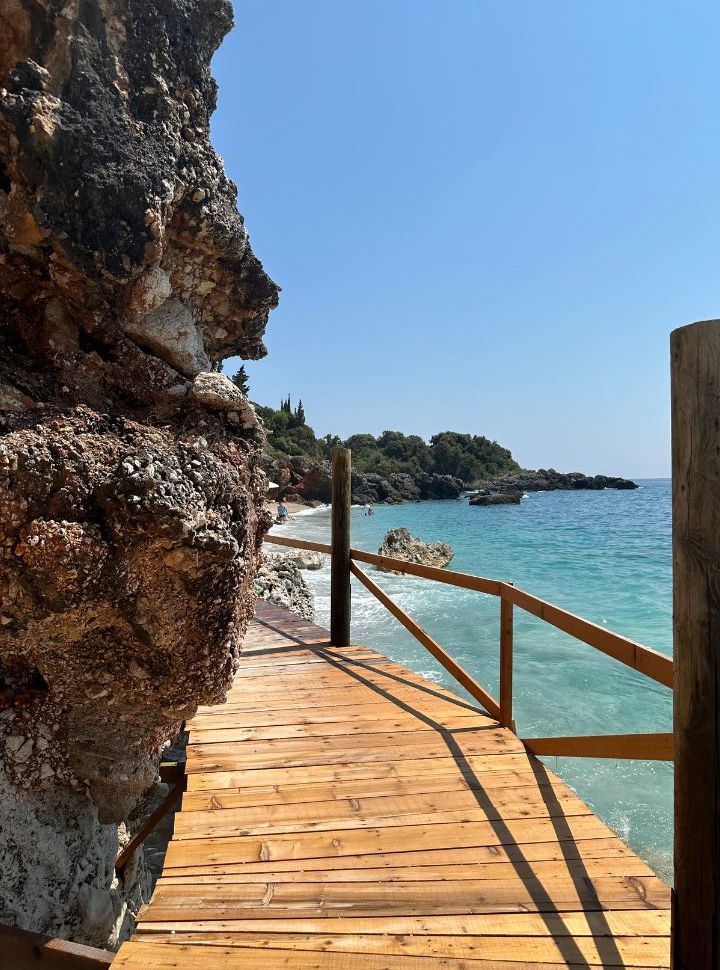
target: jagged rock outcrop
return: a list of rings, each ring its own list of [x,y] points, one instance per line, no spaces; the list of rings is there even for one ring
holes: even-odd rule
[[[607,489],[630,490],[637,489],[638,485],[632,480],[601,475],[589,476],[579,472],[567,473],[560,473],[552,469],[541,469],[536,471],[525,470],[519,473],[488,480],[482,483],[486,491],[495,493],[548,491],[555,490],[600,490]]]
[[[451,546],[443,541],[426,542],[412,535],[406,527],[400,527],[388,531],[378,551],[378,555],[390,557],[424,565],[439,567],[445,567],[452,559],[454,554]]]
[[[255,582],[255,590],[258,597],[295,614],[309,621],[314,621],[314,598],[312,592],[302,575],[301,569],[306,568],[315,569],[317,565],[304,565],[295,556],[280,554],[265,554]]]
[[[210,365],[228,356],[261,357],[264,326],[279,292],[253,254],[236,203],[236,191],[208,140],[216,89],[209,70],[210,58],[232,21],[228,0],[67,0],[0,0],[0,630],[0,753],[5,755],[0,790],[0,857],[3,861],[2,921],[95,942],[116,937],[133,894],[111,877],[119,823],[129,818],[155,780],[158,750],[197,705],[223,699],[252,609],[260,542],[270,520],[264,510],[263,433],[251,404]],[[73,861],[43,908],[34,905],[21,872],[32,870],[34,888],[51,879],[52,859],[34,840],[36,813],[64,847],[70,817],[78,818]],[[28,831],[9,807],[23,802]]]

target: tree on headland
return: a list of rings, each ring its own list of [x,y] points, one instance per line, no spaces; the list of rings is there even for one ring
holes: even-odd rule
[[[360,471],[387,475],[402,473],[414,476],[423,473],[448,474],[460,479],[468,486],[476,485],[485,479],[519,471],[520,467],[508,449],[485,437],[449,431],[439,433],[426,442],[422,437],[393,430],[385,430],[377,438],[369,433],[354,434],[344,441],[330,433],[319,439],[307,423],[302,400],[298,399],[298,406],[294,409],[289,395],[281,400],[280,410],[257,406],[258,413],[271,434],[268,440],[268,449],[273,457],[304,456],[310,463],[329,459],[332,447],[345,446],[353,451],[353,467]]]
[[[232,382],[238,387],[241,392],[247,396],[249,395],[249,379],[244,365],[241,366],[231,378]]]

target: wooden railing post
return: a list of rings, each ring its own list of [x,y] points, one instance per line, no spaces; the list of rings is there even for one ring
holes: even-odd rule
[[[515,724],[513,718],[513,603],[501,595],[500,606],[500,720],[501,725],[515,731]]]
[[[350,583],[350,533],[351,511],[351,450],[340,447],[332,448],[332,491],[331,568],[331,642],[334,646],[345,647],[350,644],[351,592]]]
[[[675,794],[674,884],[672,922],[672,965],[675,970],[717,970],[720,966],[720,691],[720,321],[707,321],[678,329],[671,335],[674,607],[674,712]]]

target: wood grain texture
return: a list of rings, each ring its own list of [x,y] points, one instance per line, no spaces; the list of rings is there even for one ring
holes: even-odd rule
[[[674,650],[676,661],[674,701],[675,765],[675,883],[673,933],[673,960],[676,970],[716,970],[720,965],[720,681],[720,321],[707,321],[676,330],[671,336],[672,406]]]
[[[528,750],[538,755],[553,756],[583,757],[640,760],[673,760],[673,733],[652,733],[646,734],[582,736],[535,738],[523,738],[522,741]]]
[[[669,967],[670,890],[577,796],[530,753],[516,735],[473,705],[366,648],[331,649],[315,628],[262,606],[247,636],[240,667],[226,706],[202,709],[189,723],[187,786],[161,876],[150,904],[140,912],[137,936],[122,947],[115,961],[118,970],[223,970],[240,966],[351,970],[535,970]]]
[[[350,643],[351,602],[350,567],[351,497],[351,453],[349,449],[338,447],[331,450],[332,472],[331,547],[331,623],[330,638],[333,645],[337,647],[344,647]]]

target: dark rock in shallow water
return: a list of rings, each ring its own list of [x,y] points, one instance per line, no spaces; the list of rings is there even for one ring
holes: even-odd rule
[[[514,492],[492,493],[481,491],[470,497],[469,501],[469,505],[478,506],[488,506],[508,504],[520,504],[523,496],[523,492]]]
[[[561,490],[596,490],[609,489],[628,490],[637,489],[638,485],[633,481],[617,477],[599,476],[588,476],[578,472],[568,473],[560,473],[553,470],[540,469],[536,471],[524,471],[516,474],[489,480],[482,483],[484,491],[494,493],[531,492]]]

